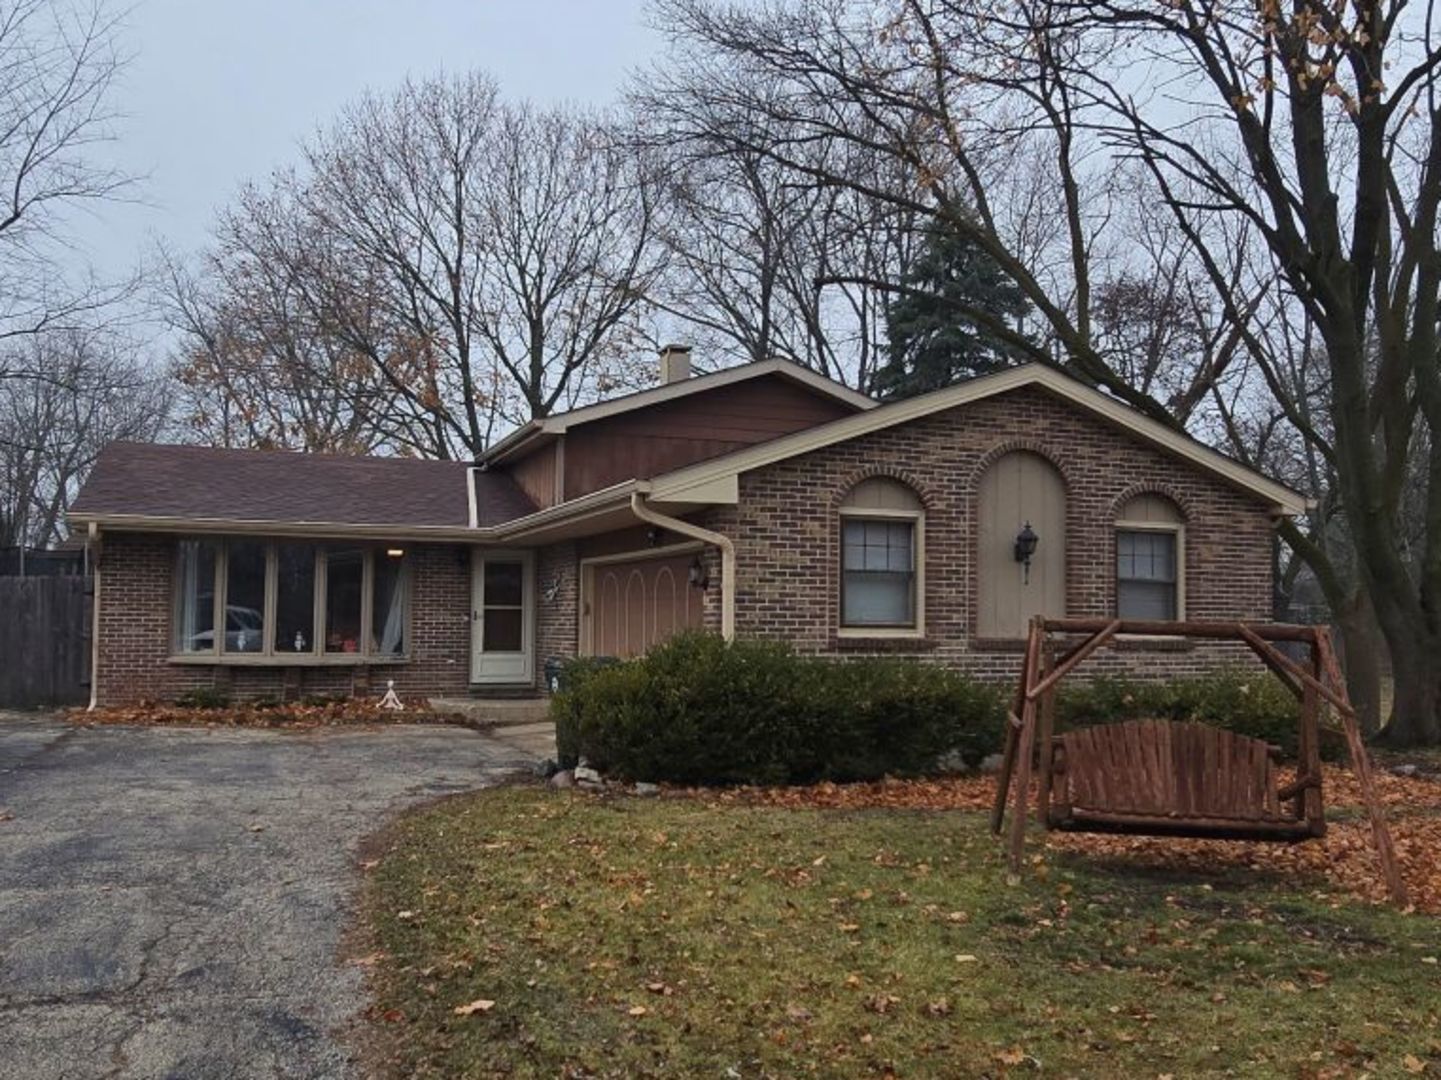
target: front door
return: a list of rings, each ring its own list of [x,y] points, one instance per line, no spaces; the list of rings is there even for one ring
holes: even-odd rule
[[[472,657],[471,681],[475,683],[506,684],[529,683],[534,679],[533,583],[532,562],[530,552],[494,552],[476,549],[473,565]]]

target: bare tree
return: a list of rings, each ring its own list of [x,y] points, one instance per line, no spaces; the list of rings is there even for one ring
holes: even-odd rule
[[[32,335],[10,344],[0,356],[14,369],[30,373],[0,382],[0,524],[0,546],[48,546],[66,536],[65,513],[103,446],[116,439],[153,440],[167,424],[170,391],[164,379],[149,371],[138,356],[138,348],[111,331],[68,330]]]
[[[129,178],[99,160],[97,146],[111,139],[113,116],[106,99],[124,59],[117,50],[118,18],[101,2],[68,3],[63,0],[12,0],[0,6],[0,340],[92,323],[96,313],[114,302],[126,289],[103,286],[92,279],[68,283],[62,268],[64,214],[76,206],[117,196],[127,185]],[[23,365],[30,354],[19,349],[0,361],[0,379],[35,373]]]
[[[1112,0],[905,0],[882,8],[848,0],[819,0],[741,9],[700,0],[663,0],[659,10],[687,58],[670,64],[671,122],[759,152],[817,185],[854,188],[943,223],[988,253],[1027,294],[1067,369],[1166,423],[1179,422],[1168,401],[1141,388],[1108,354],[1097,320],[1097,286],[1126,265],[1125,224],[1145,215],[1167,215],[1186,240],[1189,279],[1208,287],[1212,346],[1182,397],[1201,409],[1244,374],[1334,474],[1362,585],[1391,651],[1397,701],[1387,737],[1398,744],[1441,740],[1441,674],[1429,659],[1441,646],[1441,481],[1428,485],[1423,552],[1412,560],[1402,537],[1403,496],[1419,439],[1437,456],[1426,471],[1441,476],[1441,452],[1430,434],[1441,419],[1438,320],[1437,204],[1441,199],[1441,105],[1435,89],[1441,55],[1430,16],[1398,0],[1254,5],[1240,0],[1175,0],[1165,5]],[[1316,425],[1278,374],[1265,297],[1279,289],[1314,330],[1328,385],[1325,427]],[[879,191],[849,170],[846,152],[816,157],[817,143],[888,155],[911,171],[908,187]],[[1048,228],[1023,190],[1016,162],[1048,160],[1054,195]],[[1333,560],[1299,522],[1283,535],[1324,579]],[[1137,169],[1145,179],[1144,200],[1122,198]],[[1051,349],[1017,342],[1039,360],[1052,363]]]

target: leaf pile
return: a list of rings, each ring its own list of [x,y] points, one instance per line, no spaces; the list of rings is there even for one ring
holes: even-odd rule
[[[214,727],[305,728],[426,723],[465,724],[464,717],[434,710],[424,701],[410,703],[401,711],[382,708],[377,699],[341,699],[314,703],[296,702],[281,704],[242,703],[217,708],[166,704],[143,704],[132,706],[104,708],[88,712],[81,709],[72,710],[66,715],[72,722],[83,725],[187,726]]]
[[[1349,768],[1325,765],[1324,790],[1329,822],[1325,839],[1293,845],[1244,842],[1051,833],[1046,836],[1047,849],[1104,859],[1126,861],[1151,870],[1191,874],[1218,873],[1241,869],[1270,873],[1314,889],[1328,890],[1370,901],[1386,900],[1359,785]],[[801,809],[989,810],[995,795],[995,778],[968,776],[914,781],[889,779],[875,783],[767,788],[748,787],[726,790],[676,789],[672,792],[722,805],[768,806]],[[1423,775],[1406,777],[1375,769],[1375,785],[1383,803],[1412,903],[1421,912],[1441,912],[1441,779]]]

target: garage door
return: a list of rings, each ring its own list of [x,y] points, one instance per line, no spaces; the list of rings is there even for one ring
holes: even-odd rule
[[[589,652],[593,655],[628,657],[637,655],[677,633],[702,624],[704,591],[689,584],[688,573],[697,553],[689,552],[684,554],[596,564],[589,568],[588,583]]]

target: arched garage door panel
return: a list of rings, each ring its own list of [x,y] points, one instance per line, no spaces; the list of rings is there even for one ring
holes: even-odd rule
[[[590,569],[589,611],[586,617],[590,620],[589,654],[628,657],[638,655],[684,630],[701,627],[703,620],[703,592],[689,585],[688,575],[695,553],[648,558],[593,565]]]

